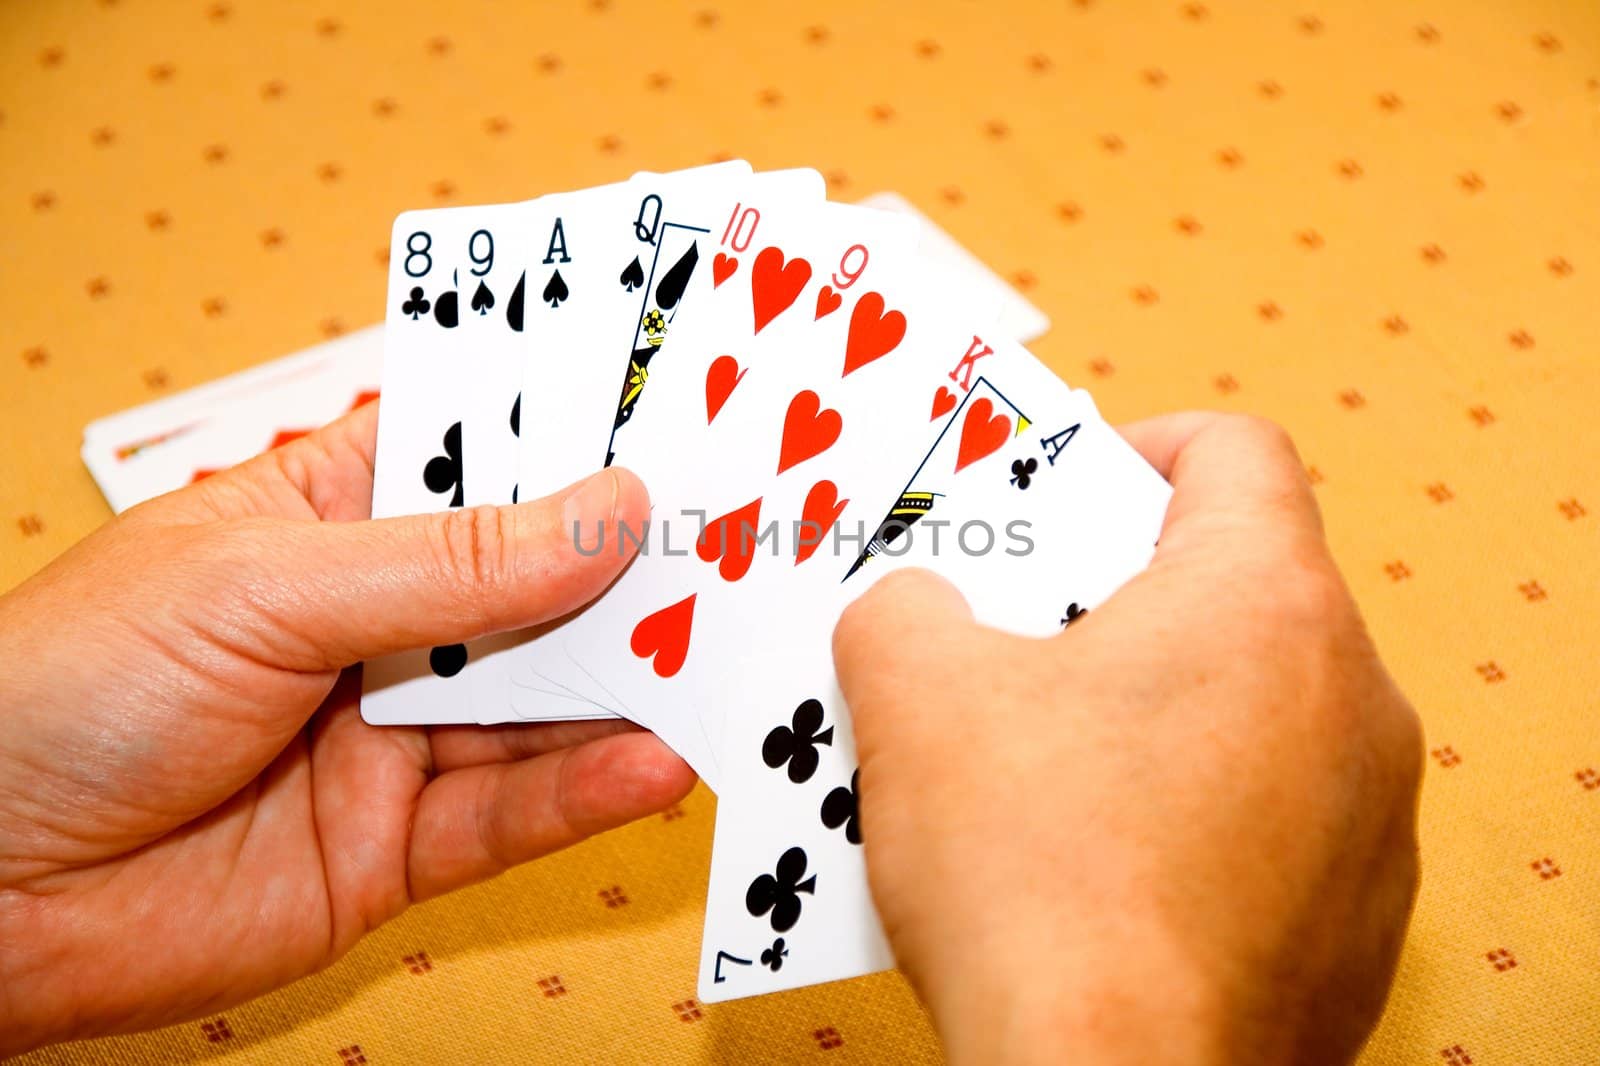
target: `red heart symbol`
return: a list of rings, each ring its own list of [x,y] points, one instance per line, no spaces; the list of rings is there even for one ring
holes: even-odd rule
[[[819,320],[840,307],[842,303],[842,297],[829,285],[824,285],[818,292],[816,303],[815,320]]]
[[[712,271],[714,288],[718,287],[725,281],[734,274],[738,266],[738,260],[719,251],[714,257]]]
[[[955,468],[956,473],[968,465],[991,454],[1003,446],[1010,434],[1011,424],[1009,417],[1003,414],[993,415],[993,402],[987,398],[981,398],[971,404],[964,418]]]
[[[757,334],[796,300],[811,276],[811,266],[807,260],[797,257],[786,262],[782,251],[776,247],[767,247],[758,254],[752,272],[752,293],[754,317],[754,330]]]
[[[705,389],[708,425],[714,420],[735,388],[747,371],[738,367],[736,359],[730,355],[723,355],[715,359],[708,369],[705,381]]]
[[[956,405],[957,399],[955,393],[945,386],[941,386],[934,397],[931,413],[930,420],[936,420],[949,412]]]
[[[826,538],[827,533],[838,519],[848,503],[849,499],[838,499],[836,486],[831,481],[823,480],[812,486],[803,505],[800,529],[804,532],[797,534],[795,565],[799,565],[811,557]]]
[[[889,353],[902,341],[906,329],[906,317],[899,311],[885,311],[885,301],[878,292],[868,292],[859,299],[853,310],[847,339],[843,377]]]
[[[759,534],[758,523],[762,498],[758,497],[751,502],[708,523],[696,543],[697,555],[708,564],[720,560],[718,571],[725,581],[734,582],[739,580],[749,571],[757,547]]]
[[[653,658],[652,667],[657,676],[667,678],[674,676],[683,666],[688,650],[696,594],[692,594],[679,602],[655,612],[638,622],[634,628],[630,640],[630,650],[640,658]]]
[[[836,442],[842,429],[842,417],[837,410],[821,408],[820,399],[812,390],[802,390],[793,397],[785,416],[777,473],[781,474],[786,470],[825,451]]]

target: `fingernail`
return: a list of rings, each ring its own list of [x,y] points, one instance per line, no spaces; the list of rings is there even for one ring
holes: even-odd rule
[[[613,520],[618,490],[616,477],[610,470],[603,470],[585,481],[564,501],[563,512],[564,524],[576,533],[591,530],[603,533],[603,528]]]

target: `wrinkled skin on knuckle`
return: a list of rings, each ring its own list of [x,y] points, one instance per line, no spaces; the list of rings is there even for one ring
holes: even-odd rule
[[[435,560],[443,577],[457,587],[474,590],[481,594],[492,595],[508,587],[514,578],[515,510],[484,505],[449,511],[436,525],[434,542]]]

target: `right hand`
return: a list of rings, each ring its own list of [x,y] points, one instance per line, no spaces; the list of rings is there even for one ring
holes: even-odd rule
[[[952,1062],[1205,1063],[1339,1063],[1353,1057],[1382,1009],[1418,880],[1415,817],[1422,748],[1419,719],[1384,670],[1325,544],[1317,507],[1292,444],[1275,425],[1239,416],[1184,414],[1132,425],[1123,432],[1176,489],[1153,564],[1069,630],[1040,641],[977,626],[958,591],[925,571],[888,576],[843,614],[833,650],[859,743],[865,848],[872,889],[897,957],[931,1010]]]

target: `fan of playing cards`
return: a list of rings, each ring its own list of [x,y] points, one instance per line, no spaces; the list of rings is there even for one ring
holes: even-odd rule
[[[831,635],[840,611],[885,572],[927,566],[956,583],[982,622],[1025,635],[1050,635],[1092,609],[1150,561],[1171,490],[1100,417],[1086,392],[1071,389],[1020,345],[1042,328],[1042,316],[914,212],[829,202],[815,170],[754,173],[747,163],[729,162],[516,203],[405,212],[392,229],[373,504],[377,518],[549,495],[611,462],[633,469],[651,491],[652,515],[643,528],[573,528],[577,550],[638,553],[603,597],[558,625],[367,663],[361,713],[372,724],[506,723],[622,716],[651,729],[688,761],[719,797],[699,978],[700,998],[709,1003],[867,973],[893,965],[867,889],[851,723],[832,670]]]

